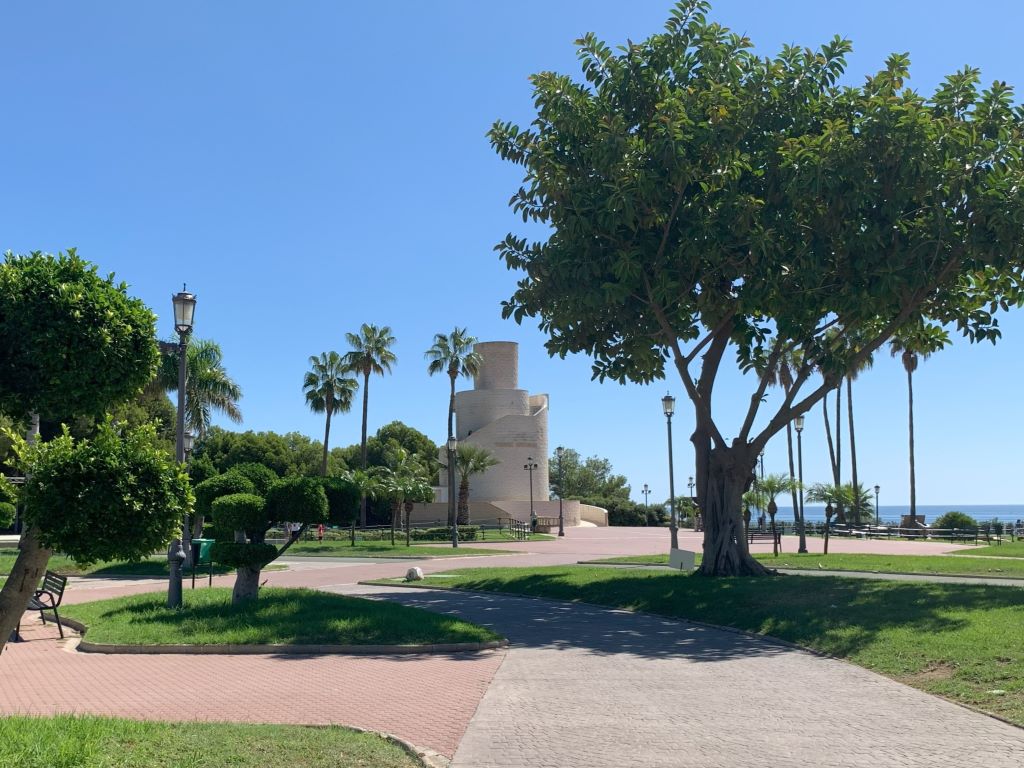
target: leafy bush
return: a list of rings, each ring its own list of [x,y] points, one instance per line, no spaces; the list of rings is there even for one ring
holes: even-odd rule
[[[613,497],[593,497],[580,500],[582,503],[604,508],[608,513],[608,522],[610,526],[644,526],[648,523],[647,515],[643,507],[628,499]]]
[[[253,494],[257,492],[254,484],[246,476],[229,472],[224,474],[215,476],[198,484],[195,488],[195,508],[196,514],[206,517],[212,516],[212,504],[217,498],[233,494]]]
[[[266,519],[271,522],[321,523],[327,521],[328,509],[328,501],[320,478],[313,477],[284,478],[273,485],[266,496]]]
[[[265,498],[270,489],[280,478],[274,470],[264,465],[251,462],[236,464],[227,474],[237,474],[246,478],[253,484],[256,494]]]
[[[358,517],[360,496],[358,491],[354,484],[342,477],[326,477],[321,480],[328,503],[328,520],[333,525],[349,525]]]
[[[177,463],[156,445],[153,425],[124,429],[121,435],[108,422],[100,425],[94,438],[75,441],[66,430],[63,435],[34,447],[28,455],[29,478],[22,492],[25,521],[38,529],[40,540],[45,547],[63,552],[80,564],[102,560],[140,560],[166,545],[174,536],[194,501],[187,475]]]
[[[978,527],[978,522],[970,516],[964,513],[957,511],[951,511],[942,515],[935,520],[931,527],[938,529],[972,529]]]
[[[16,509],[14,505],[8,502],[4,502],[0,501],[0,529],[8,528],[12,526],[16,515]]]
[[[211,557],[213,561],[236,569],[249,568],[261,569],[277,557],[277,548],[269,544],[238,543],[218,541],[214,543],[211,549]]]
[[[266,527],[266,516],[264,512],[265,501],[259,495],[243,493],[236,493],[216,498],[212,505],[213,515],[218,531],[231,531],[240,530],[248,532],[262,532]]]
[[[0,502],[15,504],[17,501],[17,490],[13,483],[2,476],[0,476]]]
[[[412,529],[411,534],[411,539],[419,541],[450,541],[452,536],[450,527],[437,527],[425,529]],[[459,539],[463,541],[476,541],[479,535],[479,526],[458,526]]]

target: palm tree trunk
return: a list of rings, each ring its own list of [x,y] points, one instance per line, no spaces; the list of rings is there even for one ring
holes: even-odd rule
[[[447,434],[448,439],[454,436],[453,428],[455,404],[455,389],[458,370],[449,369],[450,383],[450,400],[448,413]],[[457,525],[458,513],[456,510],[454,495],[455,489],[451,485],[451,478],[454,478],[454,472],[449,471],[447,475],[449,479],[448,498],[448,525],[450,528]],[[446,456],[448,461],[452,462],[455,458],[448,448],[446,443]]]
[[[468,475],[463,475],[460,482],[458,494],[458,511],[457,515],[458,525],[469,525],[470,521],[468,500],[469,496],[469,480]]]
[[[370,374],[370,370],[364,370],[363,408],[362,413],[361,452],[361,467],[365,471],[367,464],[367,432],[368,410],[368,383]],[[365,493],[362,493],[360,501],[360,525],[364,528],[367,524],[367,499]]]
[[[835,438],[836,443],[835,450],[836,455],[835,472],[835,486],[838,490],[841,486],[841,448],[842,444],[841,435],[841,422],[842,408],[841,404],[842,396],[842,380],[841,378],[836,388]],[[845,513],[841,502],[837,502],[837,519],[840,524],[846,522]]]
[[[910,505],[911,523],[913,524],[916,519],[916,493],[915,460],[914,432],[912,370],[907,370],[908,386],[909,450],[910,486]]]
[[[823,398],[822,405],[824,422],[826,437],[834,483],[837,487],[839,483],[839,475],[834,445],[827,408],[827,391]]]
[[[854,519],[857,524],[861,523],[860,516],[861,512],[859,503],[860,495],[857,468],[854,421],[854,410],[852,398],[852,378],[847,376],[847,391],[848,425],[850,445],[851,469],[851,479],[855,495],[855,502]]]
[[[321,476],[327,477],[328,452],[329,438],[333,403],[328,398],[327,405],[327,410],[325,432],[321,471]]]

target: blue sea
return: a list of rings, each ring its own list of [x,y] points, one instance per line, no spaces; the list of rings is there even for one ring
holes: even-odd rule
[[[917,517],[924,516],[924,522],[930,523],[943,514],[950,511],[960,511],[980,522],[984,522],[993,520],[1008,521],[1024,520],[1024,505],[918,505],[916,509]],[[889,505],[879,504],[878,514],[881,521],[897,524],[903,515],[910,515],[909,505]],[[825,521],[824,506],[805,504],[804,510],[807,521]],[[792,507],[779,505],[777,519],[783,521],[793,520]]]

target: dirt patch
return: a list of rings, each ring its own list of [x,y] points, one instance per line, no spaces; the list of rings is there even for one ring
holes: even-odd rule
[[[956,671],[956,667],[949,664],[937,663],[930,665],[918,672],[914,674],[906,676],[904,680],[909,683],[945,680],[952,678]]]

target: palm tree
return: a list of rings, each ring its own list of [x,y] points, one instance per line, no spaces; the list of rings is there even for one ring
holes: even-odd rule
[[[447,373],[450,379],[450,395],[448,411],[447,436],[450,440],[454,435],[455,388],[458,377],[476,375],[482,362],[481,356],[473,350],[476,338],[467,334],[467,329],[455,327],[450,334],[435,334],[434,343],[424,356],[429,360],[428,375]],[[449,526],[454,525],[454,506],[449,500]],[[449,486],[454,485],[454,469],[448,469]],[[449,499],[455,488],[449,487]]]
[[[842,503],[843,497],[840,487],[835,484],[823,483],[812,484],[807,490],[806,495],[807,501],[826,503],[826,522],[824,530],[824,554],[828,555],[828,549],[831,519],[834,512]]]
[[[363,323],[359,333],[346,333],[346,339],[352,348],[343,358],[343,365],[345,372],[361,373],[363,377],[363,400],[361,446],[361,468],[365,470],[367,463],[367,438],[368,392],[369,378],[371,374],[382,375],[386,372],[390,372],[397,359],[391,348],[396,342],[388,326],[379,327]],[[366,497],[361,499],[361,525],[366,526]]]
[[[803,359],[803,350],[791,350],[780,355],[774,367],[768,370],[768,386],[779,386],[783,391],[784,396],[788,396],[795,382],[796,373],[801,366]],[[793,445],[793,427],[791,422],[787,422],[786,429],[791,500],[799,535],[798,553],[807,553],[805,527],[798,501],[798,490],[799,486],[796,476]]]
[[[328,460],[331,419],[333,414],[348,412],[351,408],[353,396],[359,384],[355,379],[344,377],[344,368],[341,357],[336,351],[330,351],[308,358],[312,369],[305,374],[303,388],[307,404],[314,413],[326,413],[326,420],[321,471],[321,476],[326,476]]]
[[[860,489],[858,477],[857,456],[856,449],[854,419],[854,410],[852,392],[852,383],[858,377],[860,373],[870,368],[873,364],[873,357],[869,356],[856,369],[848,370],[846,375],[847,393],[848,426],[850,445],[851,467],[851,480],[853,487]],[[861,522],[860,510],[856,509],[854,513],[854,522],[858,524]]]
[[[910,475],[910,517],[912,526],[916,519],[916,490],[913,393],[913,374],[916,370],[920,361],[926,360],[933,353],[940,350],[950,342],[947,332],[938,326],[926,325],[922,322],[899,331],[890,342],[890,351],[893,357],[899,357],[907,374],[908,396],[909,465]]]
[[[397,444],[393,444],[384,452],[387,466],[375,468],[378,481],[378,491],[391,501],[391,522],[392,544],[394,543],[396,525],[407,500],[412,501],[425,500],[434,496],[428,480],[429,472],[416,457]],[[410,535],[407,516],[406,521],[406,542],[408,547],[410,541]]]
[[[185,423],[187,429],[199,438],[203,437],[211,425],[213,411],[221,412],[236,424],[242,422],[242,416],[237,404],[242,396],[241,388],[229,377],[224,368],[221,347],[213,340],[195,339],[187,346],[186,361]],[[168,392],[176,392],[178,387],[179,352],[176,344],[174,350],[163,356],[158,374],[160,383]]]
[[[770,518],[773,537],[773,554],[778,555],[778,542],[775,535],[775,519],[778,509],[775,499],[779,494],[792,491],[798,484],[791,478],[781,474],[771,474],[758,480],[755,487],[744,495],[744,501],[766,511]]]
[[[501,462],[485,448],[471,443],[463,443],[458,445],[456,457],[456,467],[460,476],[460,481],[458,495],[458,504],[457,525],[466,525],[470,524],[469,495],[470,489],[469,480],[471,476],[482,473]]]

